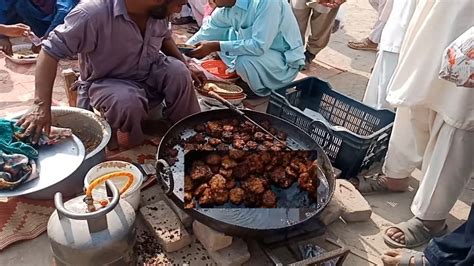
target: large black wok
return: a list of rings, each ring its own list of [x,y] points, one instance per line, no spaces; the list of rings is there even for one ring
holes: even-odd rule
[[[322,172],[318,177],[320,181],[318,192],[317,202],[304,208],[249,209],[251,208],[235,209],[212,208],[204,209],[185,209],[187,213],[197,220],[216,230],[229,235],[246,236],[264,235],[283,232],[296,229],[316,219],[332,198],[335,186],[335,179],[333,169],[329,160],[321,147],[305,132],[293,125],[272,115],[248,110],[244,110],[249,117],[257,122],[269,121],[275,129],[285,131],[288,135],[287,145],[293,149],[311,150],[316,151],[318,164]],[[165,135],[159,146],[157,154],[157,166],[158,179],[165,184],[167,196],[184,210],[184,151],[177,143],[179,139],[185,139],[196,133],[193,129],[195,125],[213,120],[218,120],[228,118],[242,119],[235,112],[225,109],[202,112],[188,117],[175,124]],[[178,162],[171,167],[165,161],[165,150],[173,147],[179,151]]]

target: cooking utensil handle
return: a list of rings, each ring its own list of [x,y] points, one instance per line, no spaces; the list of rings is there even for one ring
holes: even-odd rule
[[[168,187],[168,188],[165,192],[167,195],[171,195],[173,193],[174,189],[174,179],[173,174],[169,165],[165,160],[161,159],[158,159],[156,163],[156,169],[161,179]]]
[[[104,216],[115,208],[119,202],[120,196],[118,188],[109,180],[105,182],[107,187],[111,190],[112,194],[112,199],[108,205],[102,209],[98,211],[90,213],[75,213],[71,212],[64,207],[64,204],[62,194],[59,192],[56,193],[54,199],[55,207],[58,212],[60,218],[63,216],[71,219],[78,220],[86,220],[100,218]]]
[[[330,144],[334,142],[334,132],[325,122],[318,120],[314,120],[316,121],[311,122],[309,126],[309,131],[310,131],[318,125],[321,126],[327,130],[327,134],[331,137],[328,139],[325,138],[326,143],[323,143],[322,146],[323,150],[327,150]],[[310,133],[311,136],[311,132],[307,132]]]
[[[239,113],[241,115],[245,115],[245,113],[244,112],[240,110],[235,106],[227,100],[222,97],[215,92],[214,91],[210,91],[209,90],[208,95],[217,100],[221,103],[225,105],[225,106],[234,111]]]

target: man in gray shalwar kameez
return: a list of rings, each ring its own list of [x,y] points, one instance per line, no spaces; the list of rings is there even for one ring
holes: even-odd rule
[[[167,18],[170,14],[180,12],[182,5],[186,4],[187,0],[90,0],[81,2],[65,19],[64,24],[57,27],[43,43],[43,48],[37,62],[35,107],[18,122],[30,133],[37,135],[43,128],[48,134],[51,123],[51,96],[58,60],[79,54],[81,75],[78,90],[78,106],[87,109],[93,107],[101,111],[114,129],[129,133],[129,144],[134,145],[142,143],[144,139],[141,123],[146,119],[149,108],[161,103],[164,99],[166,106],[165,112],[171,122],[176,122],[182,118],[201,111],[193,87],[193,79],[199,86],[205,79],[202,72],[189,68],[171,36]]]

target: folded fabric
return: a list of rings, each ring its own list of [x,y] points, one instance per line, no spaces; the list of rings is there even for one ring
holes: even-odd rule
[[[31,143],[31,136],[24,134],[22,128],[15,125],[15,121],[4,119],[0,119],[0,150],[7,154],[22,154],[26,156],[30,159],[34,160],[38,158],[38,152],[35,147]],[[55,127],[51,127],[50,136],[42,134],[38,142],[37,146],[46,145],[52,145],[64,139],[72,136],[72,132],[71,129],[61,128]]]
[[[35,148],[28,144],[21,141],[16,138],[16,134],[20,134],[22,132],[22,128],[16,126],[14,121],[9,120],[0,118],[0,150],[7,154],[21,154],[31,159],[38,159],[38,152]]]

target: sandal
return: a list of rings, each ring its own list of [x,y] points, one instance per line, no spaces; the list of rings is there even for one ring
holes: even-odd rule
[[[390,227],[385,230],[384,237],[384,242],[389,246],[393,248],[407,248],[409,249],[418,247],[425,244],[429,242],[432,238],[441,236],[447,233],[447,225],[439,232],[433,233],[427,228],[419,218],[414,217],[406,222],[403,222],[395,226]],[[405,244],[402,244],[392,239],[387,235],[387,230],[394,228],[400,230],[404,234],[405,238]]]
[[[361,41],[357,42],[351,42],[353,41],[348,42],[348,47],[349,47],[356,50],[373,51],[377,51],[378,47],[378,44],[374,43],[370,40],[367,38],[366,38]]]
[[[430,264],[428,260],[426,258],[423,252],[421,252],[409,249],[397,249],[399,250],[394,250],[386,252],[382,258],[384,265],[410,266],[429,266]],[[397,264],[396,262],[391,260],[397,256],[401,256],[401,257]],[[415,260],[414,261],[413,264],[410,263],[411,259]],[[387,257],[390,257],[390,261],[386,260]]]
[[[358,186],[355,187],[357,187],[359,192],[363,195],[378,194],[378,193],[391,192],[387,187],[382,184],[381,179],[385,177],[385,175],[381,174],[376,174],[372,176],[361,177],[357,177],[358,182]]]

